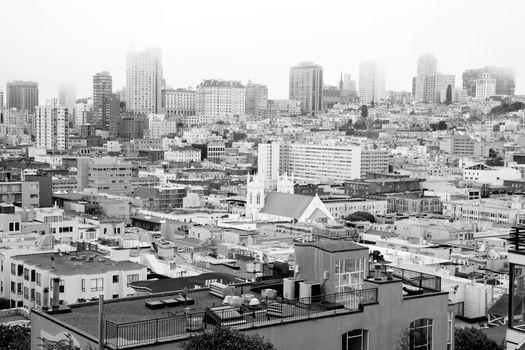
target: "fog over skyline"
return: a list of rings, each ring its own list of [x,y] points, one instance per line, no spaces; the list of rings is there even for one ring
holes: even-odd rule
[[[525,3],[518,1],[497,1],[497,8],[492,1],[268,1],[258,3],[246,1],[86,1],[82,7],[76,1],[7,1],[2,3],[2,27],[5,31],[2,39],[0,61],[0,83],[2,91],[9,80],[31,80],[39,83],[41,104],[46,98],[58,96],[58,87],[65,82],[75,84],[78,98],[92,96],[92,75],[101,71],[109,71],[113,77],[113,90],[121,89],[125,84],[126,54],[128,50],[149,47],[161,47],[164,73],[167,84],[175,88],[195,86],[203,79],[218,78],[228,80],[253,81],[268,85],[269,98],[288,98],[288,72],[290,67],[302,61],[312,61],[324,67],[324,84],[336,85],[342,72],[350,73],[357,82],[359,62],[369,59],[381,61],[385,67],[387,89],[411,91],[411,79],[416,73],[416,61],[420,54],[429,52],[437,56],[439,72],[456,75],[456,86],[461,86],[461,73],[466,69],[493,65],[510,67],[516,71],[516,94],[525,94],[525,50],[516,39],[523,31],[521,14]]]

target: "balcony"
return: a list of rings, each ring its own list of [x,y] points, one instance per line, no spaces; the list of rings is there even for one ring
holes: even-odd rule
[[[441,278],[437,276],[387,265],[381,265],[380,276],[383,280],[388,278],[388,270],[392,270],[392,278],[402,280],[403,298],[405,299],[425,294],[437,293],[441,292]],[[370,274],[369,278],[375,278],[374,264],[371,264],[370,269]]]
[[[267,303],[262,300],[260,305],[253,306],[243,305],[239,307],[227,305],[186,312],[172,313],[167,316],[158,317],[146,320],[121,323],[106,321],[106,345],[112,349],[119,349],[137,347],[158,342],[182,340],[194,333],[212,329],[218,326],[235,328],[241,330],[255,327],[268,326],[288,322],[305,320],[326,316],[362,311],[365,305],[377,304],[378,289],[376,288],[290,300],[279,299]]]

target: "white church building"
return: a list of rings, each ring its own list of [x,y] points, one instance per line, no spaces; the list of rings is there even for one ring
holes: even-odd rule
[[[265,174],[260,172],[253,176],[248,175],[247,182],[246,213],[246,217],[252,220],[269,221],[285,221],[301,223],[327,222],[334,219],[332,215],[318,196],[307,196],[294,194],[294,177],[284,174],[277,179],[277,190],[265,193]]]

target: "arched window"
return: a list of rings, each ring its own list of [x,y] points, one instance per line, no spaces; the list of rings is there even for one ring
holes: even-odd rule
[[[423,318],[414,321],[410,323],[409,333],[409,337],[410,350],[432,350],[432,327],[433,323],[432,319]]]
[[[250,193],[249,198],[249,204],[253,204],[253,195],[254,194]]]
[[[257,193],[256,202],[257,205],[259,205],[261,201],[261,194],[259,193]]]
[[[346,333],[342,334],[342,350],[368,350],[368,331],[361,329],[357,329]]]

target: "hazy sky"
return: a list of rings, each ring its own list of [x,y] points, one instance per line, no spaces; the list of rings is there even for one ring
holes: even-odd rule
[[[381,60],[386,67],[386,89],[410,91],[418,55],[425,52],[433,52],[438,60],[438,71],[456,75],[456,87],[461,85],[460,75],[464,69],[487,65],[511,66],[516,72],[517,93],[525,93],[525,52],[522,35],[525,31],[523,20],[524,1],[416,0],[412,1],[330,0],[199,1],[195,0],[135,1],[95,0],[83,1],[61,0],[2,0],[0,21],[3,34],[0,43],[0,84],[5,87],[5,82],[12,80],[34,80],[40,83],[41,99],[57,96],[60,83],[71,81],[76,85],[78,97],[91,96],[92,74],[104,70],[111,72],[115,91],[125,85],[125,56],[130,48],[158,47],[162,48],[164,76],[171,87],[196,86],[203,78],[217,78],[246,81],[250,79],[268,85],[270,98],[288,98],[288,68],[302,61],[313,61],[324,66],[325,83],[334,84],[338,81],[341,70],[351,73],[357,81],[359,62],[368,59]]]

